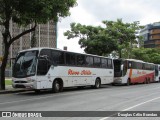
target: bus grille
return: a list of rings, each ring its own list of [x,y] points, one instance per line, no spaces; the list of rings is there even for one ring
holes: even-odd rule
[[[15,81],[15,83],[28,83],[25,81]]]

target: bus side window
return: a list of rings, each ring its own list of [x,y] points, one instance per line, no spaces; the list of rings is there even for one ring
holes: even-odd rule
[[[86,56],[86,66],[89,67],[93,67],[93,57],[89,56]]]
[[[58,51],[53,50],[52,53],[52,64],[55,65],[59,64],[59,58],[60,52]]]
[[[66,65],[70,65],[70,54],[69,53],[65,53],[66,63]]]
[[[66,64],[69,65],[76,65],[76,54],[72,53],[66,53]]]
[[[129,61],[128,64],[128,68],[132,68],[132,62]]]
[[[46,75],[50,67],[49,63],[50,65],[49,61],[47,61],[44,57],[43,59],[39,59],[38,62],[37,75]]]
[[[94,57],[94,66],[96,67],[100,67],[101,65],[101,61],[99,57]]]
[[[108,59],[108,68],[112,68],[112,60],[110,59]]]
[[[48,66],[48,67],[52,66],[50,65],[53,64],[52,58],[51,51],[50,49],[42,49],[40,53],[40,57],[46,56],[47,59],[49,63]]]
[[[85,64],[85,55],[78,54],[77,57],[77,65],[80,66],[85,66],[86,62]]]
[[[107,63],[108,65],[107,59],[103,58],[101,60],[101,67],[103,68],[107,68]]]
[[[51,50],[49,49],[42,49],[40,53],[40,56],[48,55],[47,56],[51,61]]]
[[[70,64],[72,65],[76,65],[76,54],[75,53],[71,53],[70,58]]]

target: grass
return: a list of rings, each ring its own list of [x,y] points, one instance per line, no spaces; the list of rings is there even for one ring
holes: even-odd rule
[[[12,85],[12,80],[6,79],[5,81],[5,85]]]

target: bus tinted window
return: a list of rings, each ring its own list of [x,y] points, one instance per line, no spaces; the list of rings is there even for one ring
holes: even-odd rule
[[[76,55],[73,53],[66,53],[66,64],[69,65],[76,65]]]
[[[70,54],[69,53],[65,53],[66,64],[69,65],[70,63]]]
[[[42,49],[40,53],[40,56],[47,56],[49,60],[50,58],[50,61],[52,57],[51,56],[51,50],[47,49]]]
[[[39,59],[38,61],[37,74],[38,75],[46,75],[48,71],[50,68],[50,62],[45,60],[46,59]]]
[[[101,67],[103,68],[107,68],[108,61],[106,60],[108,59],[102,58],[101,61]]]
[[[94,66],[96,67],[100,67],[101,65],[101,61],[99,57],[94,57]]]
[[[59,59],[58,64],[63,65],[65,64],[65,60],[64,62],[65,59],[64,58],[64,52],[59,52]]]
[[[112,68],[112,60],[110,59],[108,59],[108,68]]]
[[[86,56],[86,66],[91,67],[93,66],[93,57],[89,56]]]
[[[85,55],[79,55],[81,54],[77,55],[77,65],[80,66],[85,66]]]
[[[57,65],[64,64],[64,53],[60,51],[58,51],[52,50],[52,60],[54,65]]]
[[[76,65],[76,54],[72,53],[70,56],[70,64],[72,65]]]

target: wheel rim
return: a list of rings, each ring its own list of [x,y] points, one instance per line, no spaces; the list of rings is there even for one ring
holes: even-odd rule
[[[58,92],[60,88],[60,86],[58,82],[57,81],[55,84],[55,88]]]
[[[96,85],[96,86],[98,89],[100,85],[99,80],[97,80]]]
[[[99,81],[97,81],[97,86],[99,89]]]

